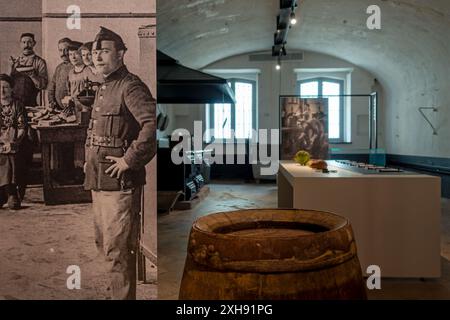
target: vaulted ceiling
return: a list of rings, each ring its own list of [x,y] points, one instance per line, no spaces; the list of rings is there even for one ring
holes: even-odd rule
[[[289,32],[287,50],[305,50],[323,53],[340,58],[366,69],[380,79],[386,89],[389,106],[386,133],[393,136],[399,135],[398,131],[409,127],[407,108],[417,107],[432,103],[443,105],[450,101],[448,86],[450,82],[449,70],[450,44],[450,0],[302,0],[296,12],[300,22]],[[275,30],[275,20],[279,7],[279,0],[161,0],[157,2],[158,22],[158,48],[189,66],[200,68],[218,60],[231,56],[249,52],[270,50],[273,43],[273,34]],[[374,3],[381,8],[381,30],[368,30],[366,23],[369,16],[366,12],[367,8]],[[440,141],[431,142],[435,144],[434,151],[439,151]],[[406,153],[418,153],[412,150],[405,150]],[[396,121],[398,117],[407,121]]]

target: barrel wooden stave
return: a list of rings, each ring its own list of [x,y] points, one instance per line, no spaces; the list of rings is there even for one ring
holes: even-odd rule
[[[190,260],[186,264],[186,270],[183,276],[179,298],[183,300],[353,300],[366,299],[366,292],[362,284],[362,279],[358,273],[359,261],[354,258],[332,269],[324,269],[319,271],[287,273],[263,273],[219,272],[201,268]]]
[[[180,299],[222,299],[226,300],[241,299],[353,299],[367,299],[360,265],[357,256],[355,242],[350,224],[346,219],[329,213],[305,210],[258,209],[215,214],[203,217],[196,221],[191,230],[188,247],[188,252],[180,292]],[[274,224],[285,223],[295,225],[308,223],[326,228],[326,231],[298,236],[265,236],[259,233],[246,235],[239,234],[239,228],[257,228],[272,221]]]

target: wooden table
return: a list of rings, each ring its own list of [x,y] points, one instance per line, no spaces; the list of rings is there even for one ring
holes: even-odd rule
[[[364,275],[369,265],[376,265],[381,267],[381,277],[432,278],[441,277],[440,247],[440,178],[426,175],[412,173],[364,174],[341,168],[335,163],[329,161],[329,169],[338,172],[326,174],[297,164],[292,161],[281,161],[278,176],[278,207],[285,208],[311,209],[331,212],[348,218],[353,228],[359,257]]]
[[[52,178],[51,166],[52,160],[52,146],[57,149],[59,144],[69,143],[84,146],[87,134],[87,126],[83,126],[76,124],[61,124],[63,125],[47,126],[32,126],[37,131],[42,150],[43,177],[44,201],[46,205],[68,204],[75,203],[83,203],[92,201],[90,192],[84,190],[83,185],[58,185]]]

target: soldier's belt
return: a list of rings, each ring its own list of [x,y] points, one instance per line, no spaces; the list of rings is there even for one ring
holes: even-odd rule
[[[90,144],[93,146],[97,146],[106,147],[116,148],[127,147],[127,142],[124,140],[120,138],[111,136],[97,136],[93,135],[90,140]]]

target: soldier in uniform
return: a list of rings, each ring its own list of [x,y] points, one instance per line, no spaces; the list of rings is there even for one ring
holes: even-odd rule
[[[129,72],[123,60],[127,49],[121,37],[112,31],[102,27],[93,44],[93,60],[96,68],[104,77],[104,82],[97,92],[91,116],[86,145],[85,188],[92,191],[96,246],[106,257],[111,283],[112,299],[136,299],[136,256],[139,232],[141,196],[142,187],[145,183],[145,166],[156,154],[156,103],[147,86],[135,75]]]

